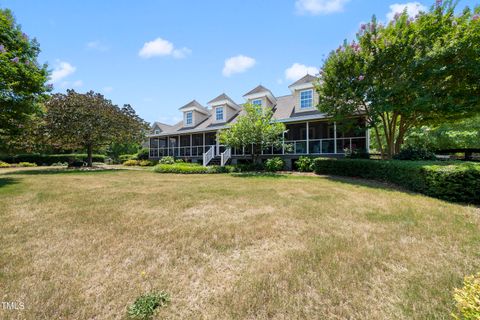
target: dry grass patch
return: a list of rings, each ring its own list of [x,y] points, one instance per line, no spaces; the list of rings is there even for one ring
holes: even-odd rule
[[[41,171],[3,169],[0,173],[0,268],[1,301],[22,301],[26,308],[22,311],[0,311],[0,318],[23,319],[61,318],[74,319],[122,319],[126,317],[126,309],[139,295],[152,290],[164,290],[171,295],[171,304],[157,311],[157,318],[186,319],[260,319],[341,318],[398,319],[447,318],[454,305],[452,293],[454,286],[460,286],[464,275],[480,270],[480,221],[478,208],[456,205],[418,195],[387,189],[382,185],[347,180],[335,181],[322,177],[289,176],[284,178],[219,175],[188,176],[156,174],[146,171],[120,171],[47,174]]]

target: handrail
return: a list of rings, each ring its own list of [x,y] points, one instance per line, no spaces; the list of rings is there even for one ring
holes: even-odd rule
[[[214,146],[212,146],[208,151],[203,154],[203,166],[207,166],[210,161],[215,157]]]
[[[221,166],[225,166],[225,165],[231,157],[231,148],[227,148],[221,155]]]

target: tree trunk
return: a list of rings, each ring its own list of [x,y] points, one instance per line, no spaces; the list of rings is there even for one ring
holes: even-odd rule
[[[88,145],[87,148],[87,159],[88,157],[87,162],[88,162],[87,165],[88,167],[92,167],[93,166],[92,155],[92,145]]]

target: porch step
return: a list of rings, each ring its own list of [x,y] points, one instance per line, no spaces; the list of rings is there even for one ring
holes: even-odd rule
[[[208,164],[208,166],[213,165],[221,165],[221,157],[219,156],[215,156],[217,157],[212,158]]]

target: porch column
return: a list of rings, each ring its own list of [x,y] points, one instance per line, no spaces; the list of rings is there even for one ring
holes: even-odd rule
[[[167,145],[166,143],[167,147],[167,156],[171,155],[170,154],[169,152],[170,148],[170,137],[168,136],[166,137],[167,141]]]
[[[369,131],[367,123],[365,121],[366,136],[365,134],[366,138],[366,151],[369,155],[370,151],[370,131]]]
[[[179,134],[178,137],[178,149],[177,147],[178,152],[178,156],[180,156],[180,148],[181,146],[180,141],[181,139]]]
[[[306,153],[309,154],[310,154],[309,149],[309,123],[307,120],[306,125]]]
[[[193,140],[193,136],[191,133],[190,138],[190,156],[191,158],[193,154],[192,150],[193,152],[193,146],[192,142]]]
[[[218,155],[220,154],[219,137],[219,133],[220,132],[216,131],[216,150],[215,154]]]
[[[202,154],[206,152],[205,149],[205,132],[203,132],[203,140],[202,144],[203,144]]]
[[[334,122],[334,153],[337,154],[337,133],[336,122]]]

